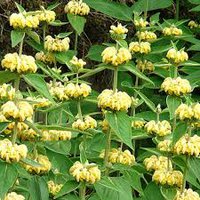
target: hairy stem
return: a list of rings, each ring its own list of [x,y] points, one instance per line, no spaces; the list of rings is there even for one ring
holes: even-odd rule
[[[46,32],[47,28],[47,24],[45,24],[47,23],[43,24],[42,31],[43,29],[43,42],[45,42]]]
[[[19,56],[21,56],[23,51],[23,46],[25,35],[24,33],[24,35],[21,42],[20,41],[19,52]]]
[[[85,199],[86,189],[86,184],[83,182],[80,187],[79,190],[79,194],[80,200],[85,200],[86,198]]]
[[[17,128],[18,122],[15,122],[12,136],[12,144],[14,145],[16,141],[18,132]]]
[[[83,120],[83,117],[81,107],[81,101],[80,98],[77,102],[77,106],[78,114],[79,119]]]
[[[179,19],[180,5],[180,0],[176,0],[176,18],[177,22]]]
[[[186,165],[184,169],[183,176],[183,181],[181,190],[182,192],[183,193],[185,189],[186,185],[186,179],[188,167],[188,158],[190,157],[186,156]]]
[[[76,31],[75,36],[75,41],[74,46],[74,50],[77,51],[78,39],[78,35]]]
[[[106,134],[106,145],[105,152],[104,161],[104,165],[106,169],[106,174],[108,174],[108,165],[109,161],[108,163],[108,158],[110,150],[111,142],[111,136],[112,134],[110,129]]]
[[[117,66],[114,70],[114,74],[113,85],[113,92],[115,93],[117,91],[118,81],[118,69]]]

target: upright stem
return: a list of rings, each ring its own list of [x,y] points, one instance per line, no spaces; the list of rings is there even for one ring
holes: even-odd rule
[[[18,132],[17,128],[18,122],[15,122],[13,131],[12,140],[12,144],[14,145],[16,141]]]
[[[118,81],[118,69],[117,66],[114,70],[114,74],[113,87],[113,92],[115,93],[117,91]]]
[[[46,32],[47,28],[47,24],[46,23],[42,25],[44,26],[42,27],[43,29],[43,42],[45,42]]]
[[[78,35],[76,31],[75,35],[75,39],[74,50],[76,51],[77,50],[78,40]]]
[[[178,21],[179,20],[179,16],[180,6],[180,0],[176,0],[176,20]]]
[[[85,200],[86,188],[86,184],[83,182],[80,187],[79,190],[79,194],[80,200]]]
[[[77,106],[78,114],[79,119],[83,120],[82,112],[81,107],[81,103],[80,98],[77,102]]]
[[[111,142],[111,136],[112,134],[110,129],[106,134],[106,145],[105,152],[104,161],[104,165],[106,168],[106,174],[108,174],[108,168],[107,170],[108,165],[109,161],[108,163],[108,158],[110,150]]]
[[[186,165],[184,169],[183,176],[183,181],[181,191],[182,189],[182,194],[184,192],[186,185],[186,180],[188,165],[188,158],[190,157],[186,156]]]
[[[19,56],[21,56],[23,51],[23,46],[25,34],[24,35],[21,42],[20,43],[19,52]]]
[[[157,117],[157,122],[159,122],[160,118],[160,113],[158,112],[156,113]]]
[[[176,66],[172,65],[171,67],[170,65],[170,77],[175,78],[177,78],[178,72],[178,66]]]

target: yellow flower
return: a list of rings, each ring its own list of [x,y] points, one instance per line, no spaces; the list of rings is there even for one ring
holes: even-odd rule
[[[102,52],[101,57],[102,55],[102,60],[104,63],[111,64],[115,66],[117,66],[121,64],[125,63],[131,60],[132,57],[128,49],[122,47],[122,48],[117,49],[114,47],[108,47]]]
[[[136,120],[132,122],[132,127],[138,129],[142,129],[145,125],[146,122],[142,120]]]
[[[184,189],[183,193],[182,191],[177,191],[177,192],[176,196],[174,200],[200,200],[200,198],[199,194],[191,189]]]
[[[2,140],[0,140],[0,158],[4,160],[9,163],[14,162],[18,162],[22,159],[26,158],[28,150],[26,146],[27,145],[21,144],[22,145],[12,144],[12,142],[10,140],[6,139]]]
[[[10,100],[14,99],[15,97],[15,88],[12,87],[12,85],[4,83],[3,85],[0,85],[0,99],[2,99],[6,98]]]
[[[171,152],[172,151],[171,146],[171,142],[172,144],[171,140],[166,140],[168,139],[164,140],[158,143],[158,148],[160,151]]]
[[[157,122],[153,120],[152,120],[148,122],[145,126],[146,131],[150,134],[155,134],[159,136],[163,136],[171,134],[171,126],[169,122],[165,120]]]
[[[35,59],[41,61],[45,63],[50,63],[51,64],[55,62],[55,56],[54,58],[53,54],[49,53],[46,53],[46,54],[42,51],[37,53],[36,52]]]
[[[64,90],[64,93],[70,98],[77,98],[84,97],[84,98],[88,96],[91,92],[91,87],[88,85],[84,83],[78,84],[71,83],[67,84]]]
[[[96,128],[97,127],[97,123],[95,119],[89,116],[86,116],[82,119],[84,120],[79,119],[72,124],[72,127],[76,129],[78,129],[82,131],[84,131],[91,128],[92,129]]]
[[[8,193],[4,199],[5,200],[25,200],[25,197],[22,195],[20,195],[14,192],[9,192],[11,193]]]
[[[63,184],[57,184],[53,181],[52,180],[47,182],[49,193],[53,195],[54,196],[60,191],[63,186]]]
[[[137,20],[134,20],[134,25],[138,28],[145,28],[149,23],[142,18],[141,18]]]
[[[39,166],[32,166],[27,164],[23,164],[23,167],[29,172],[33,174],[41,174],[49,172],[51,168],[51,163],[48,158],[47,156],[39,154],[35,159],[34,156],[32,154],[28,156],[28,158],[33,159],[34,159],[34,161],[39,163],[41,165]]]
[[[173,48],[171,49],[167,52],[167,53],[166,57],[172,62],[176,64],[179,64],[184,62],[188,60],[188,54],[183,50],[181,50],[179,51]]]
[[[40,136],[34,131],[34,130],[30,128],[26,128],[25,130],[19,131],[17,136],[19,136],[17,137],[21,139],[19,140],[26,141],[35,141],[36,138]]]
[[[128,29],[121,25],[123,24],[119,23],[118,24],[117,26],[111,25],[110,29],[109,33],[110,32],[112,39],[117,40],[121,40],[126,38],[126,33],[128,33]]]
[[[37,28],[39,25],[39,20],[37,16],[33,16],[29,15],[26,17],[26,27],[31,28]]]
[[[99,123],[102,128],[103,133],[104,132],[107,132],[109,129],[109,124],[107,120],[105,119]]]
[[[135,159],[134,154],[133,156],[129,150],[122,151],[121,149],[117,149],[113,148],[113,150],[112,148],[108,155],[108,161],[113,164],[118,163],[125,165],[129,165],[131,166],[135,163]],[[103,151],[102,152],[99,157],[102,158],[106,157],[105,156],[105,150]]]
[[[17,71],[19,73],[35,73],[37,70],[37,66],[35,62],[35,60],[32,56],[22,55],[20,56],[16,53],[9,53],[4,56],[4,58],[1,63],[3,68],[7,69],[11,71]]]
[[[161,156],[152,155],[151,157],[145,159],[144,162],[145,168],[148,170],[146,171],[157,170],[172,169],[172,164],[171,159],[170,161],[167,157]]]
[[[137,63],[136,66],[140,71],[144,72],[145,71],[149,72],[153,72],[155,68],[153,63],[151,62],[150,61],[137,59],[136,62]]]
[[[194,114],[194,109],[193,111],[192,107],[182,103],[176,110],[175,112],[176,116],[179,116],[177,117],[181,120],[186,120],[190,119],[191,120],[193,118]]]
[[[199,26],[199,24],[192,20],[192,21],[189,22],[188,25],[190,28],[191,29],[200,27]]]
[[[61,52],[69,50],[69,45],[70,39],[67,37],[63,39],[55,38],[54,38],[49,35],[47,36],[46,36],[44,44],[45,51],[46,50],[50,52]]]
[[[192,107],[194,115],[194,117],[196,120],[200,120],[200,104],[198,103],[194,104],[193,103]]]
[[[70,61],[71,64],[75,67],[77,71],[81,69],[84,69],[82,68],[86,65],[86,61],[85,63],[82,59],[79,59],[75,56],[73,56],[73,57]]]
[[[179,36],[183,34],[182,30],[173,25],[170,27],[165,27],[162,31],[165,37],[166,36]]]
[[[127,111],[131,106],[132,101],[131,100],[130,96],[127,93],[119,91],[118,93],[118,91],[114,93],[113,90],[106,89],[102,91],[102,92],[98,97],[98,106],[103,109],[109,109],[119,111]]]
[[[180,96],[191,92],[192,90],[190,83],[187,79],[183,79],[179,77],[175,78],[174,78],[169,77],[165,79],[161,86],[161,89],[165,91],[167,94],[171,95]]]
[[[182,185],[183,179],[183,175],[180,171],[174,170],[170,170],[162,169],[160,170],[156,170],[153,175],[152,180],[162,185],[176,186],[181,187]]]
[[[61,82],[57,82],[49,81],[51,82],[47,84],[47,85],[52,96],[56,97],[57,99],[62,101],[64,100],[68,100],[69,98],[65,93],[65,87]]]
[[[149,42],[131,42],[129,45],[129,50],[131,53],[135,53],[146,54],[150,53],[151,49],[151,46]]]
[[[47,99],[43,97],[27,97],[26,100],[31,101],[33,107],[36,108],[41,108],[48,107],[50,104],[51,106],[51,102]]]
[[[69,171],[71,175],[75,178],[77,182],[86,182],[92,184],[100,180],[101,176],[101,171],[99,170],[97,165],[93,163],[87,163],[83,164],[78,161],[73,164]]]
[[[54,11],[48,10],[44,10],[40,11],[35,11],[39,13],[36,15],[38,17],[39,21],[44,22],[50,23],[51,22],[55,21],[56,13]]]
[[[53,141],[66,140],[70,140],[71,138],[71,132],[69,131],[53,130],[43,130],[42,133],[41,140],[46,141]]]
[[[67,5],[66,4],[64,11],[65,9],[65,13],[73,14],[75,15],[79,15],[83,16],[84,15],[88,15],[90,11],[90,10],[89,6],[85,3],[82,2],[82,0],[72,0],[70,1],[69,1]]]
[[[13,26],[13,28],[18,28],[22,29],[25,28],[26,24],[26,19],[22,13],[13,13],[10,17],[9,22],[10,20],[10,26]]]
[[[136,33],[136,37],[137,36],[139,40],[148,41],[152,41],[157,39],[157,35],[153,32],[149,31],[139,31]]]
[[[187,134],[185,135],[178,140],[174,146],[174,152],[178,154],[182,154],[194,156],[198,157],[200,153],[200,137],[196,135],[192,136],[190,136]]]

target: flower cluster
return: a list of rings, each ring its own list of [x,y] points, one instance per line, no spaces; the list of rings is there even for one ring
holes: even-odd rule
[[[128,49],[122,47],[118,49],[114,47],[108,47],[102,52],[101,56],[102,54],[102,60],[104,63],[111,64],[115,66],[117,66],[121,64],[125,63],[131,60],[132,57],[131,54]]]
[[[72,56],[74,57],[70,60],[70,63],[73,65],[71,66],[75,68],[74,72],[75,71],[78,71],[82,69],[84,69],[82,68],[86,65],[86,61],[85,63],[82,59],[78,59],[76,56]]]
[[[154,69],[154,64],[152,62],[145,60],[137,59],[136,62],[137,63],[136,66],[140,71],[144,72],[145,71],[150,72],[154,71],[155,67]]]
[[[49,193],[54,196],[60,191],[63,186],[63,184],[57,184],[53,181],[52,180],[47,182]]]
[[[183,179],[183,175],[180,171],[174,170],[170,170],[163,169],[159,170],[156,170],[153,175],[152,180],[159,184],[164,185],[174,186],[181,187],[182,185]]]
[[[47,107],[52,104],[51,103],[48,99],[47,99],[43,97],[28,97],[25,99],[31,102],[33,107],[36,108],[42,108]]]
[[[137,28],[145,28],[149,23],[142,18],[134,20],[134,24],[136,27]]]
[[[133,156],[129,150],[122,151],[121,149],[117,149],[113,148],[113,150],[112,148],[108,155],[108,162],[113,163],[111,164],[119,163],[124,165],[128,165],[132,166],[135,162],[135,158],[134,155]],[[104,158],[105,156],[105,150],[100,154],[100,158]]]
[[[199,28],[200,26],[198,23],[192,20],[192,21],[189,22],[188,25],[190,28],[191,29],[195,28]]]
[[[67,37],[63,39],[55,38],[53,38],[53,37],[49,35],[45,37],[44,47],[45,49],[46,50],[50,52],[61,52],[69,50],[69,45],[70,39]]]
[[[167,157],[161,156],[152,155],[151,157],[145,159],[144,162],[145,167],[147,170],[148,171],[155,170],[153,171],[159,170],[172,169],[172,162],[170,160],[169,161]]]
[[[157,35],[153,32],[149,31],[139,31],[136,33],[136,37],[137,36],[139,40],[148,41],[152,41],[157,39]]]
[[[16,119],[20,121],[25,121],[26,118],[31,118],[33,114],[33,109],[31,105],[28,102],[24,101],[20,101],[15,104],[13,101],[7,101],[6,103],[2,105],[0,109],[2,114],[4,115],[6,119],[12,118]]]
[[[171,134],[171,126],[169,122],[165,120],[156,122],[157,121],[152,120],[148,122],[145,126],[146,131],[150,134],[155,134],[159,136],[163,136]]]
[[[27,145],[21,144],[22,145],[12,144],[12,142],[10,140],[6,139],[2,140],[0,140],[0,158],[4,160],[9,163],[14,162],[18,162],[22,159],[26,158],[28,150],[26,146]]]
[[[108,121],[105,119],[103,121],[99,122],[100,126],[102,127],[102,131],[105,132],[107,132],[108,131],[110,126],[109,125]]]
[[[51,22],[55,21],[56,15],[57,14],[53,11],[49,10],[42,9],[44,10],[38,11],[35,12],[37,13],[36,16],[39,20],[41,22],[51,23]]]
[[[174,146],[174,152],[178,154],[182,154],[194,156],[198,157],[200,153],[200,137],[196,135],[192,136],[190,136],[187,134],[185,135],[178,140]]]
[[[179,119],[182,120],[200,120],[200,104],[198,103],[196,103],[191,105],[183,104],[183,103],[176,109],[175,113],[177,117],[178,116]]]
[[[110,28],[111,30],[109,31],[111,35],[111,37],[115,40],[125,39],[126,37],[126,33],[128,33],[128,29],[120,23],[116,26],[112,25]]]
[[[76,181],[79,182],[86,182],[92,184],[100,180],[101,176],[101,171],[99,170],[97,165],[93,163],[87,163],[83,164],[78,161],[73,164],[69,171],[72,176],[75,177]]]
[[[32,166],[27,164],[23,164],[24,168],[30,173],[37,174],[41,174],[49,172],[51,168],[51,163],[48,158],[47,156],[39,154],[35,159],[34,157],[32,154],[28,156],[31,160],[32,159],[40,164],[40,166]]]
[[[59,100],[63,101],[64,100],[68,100],[69,98],[65,93],[65,86],[60,82],[49,81],[51,82],[47,84],[49,89],[49,91],[51,94],[53,96]]]
[[[5,200],[25,200],[25,197],[22,195],[20,195],[14,192],[9,192],[11,193],[8,193],[4,199]]]
[[[12,86],[12,85],[4,83],[3,85],[0,85],[0,99],[7,99],[11,100],[15,98],[15,90]]]
[[[191,189],[185,189],[183,192],[179,191],[178,190],[174,200],[200,200],[200,198],[199,194]]]
[[[24,132],[23,131],[28,129],[28,125],[26,125],[26,124],[22,122],[18,122],[17,125],[17,129],[18,133]],[[4,131],[4,132],[7,136],[9,134],[13,131],[15,124],[15,122],[10,122],[12,123],[9,123],[7,127]],[[6,122],[7,120],[5,117],[4,120],[1,121],[0,119],[0,122]],[[30,121],[32,120],[28,119],[26,120]]]
[[[71,138],[71,132],[69,131],[53,130],[44,130],[42,131],[41,140],[46,141],[51,141],[66,140],[70,140]]]
[[[88,96],[91,92],[91,87],[88,85],[84,83],[78,84],[71,83],[67,84],[64,91],[66,95],[70,98],[79,98],[84,97],[84,98]]]
[[[135,53],[146,54],[150,53],[151,49],[151,46],[149,42],[131,42],[129,45],[129,50],[131,53]]]
[[[127,93],[119,91],[118,93],[118,91],[114,93],[113,90],[106,89],[102,91],[102,92],[98,97],[98,106],[103,109],[109,109],[119,111],[127,111],[131,106],[131,102],[132,102],[130,97]]]
[[[50,63],[51,64],[55,62],[55,57],[52,55],[54,54],[52,54],[48,52],[49,53],[43,53],[45,52],[41,51],[37,53],[36,52],[35,58],[36,60],[41,61],[45,63]]]
[[[140,129],[144,128],[144,127],[146,123],[144,120],[136,120],[132,122],[132,127],[136,129]]]
[[[97,127],[97,123],[95,119],[89,116],[85,116],[83,120],[79,119],[72,124],[72,127],[76,129],[80,129],[78,130],[84,131],[91,128],[92,129],[96,128]]]
[[[23,129],[25,130],[19,131],[18,130],[18,135],[17,135],[19,139],[21,139],[23,141],[35,141],[36,138],[39,137],[38,133],[36,133],[33,129],[26,127],[28,128]]]
[[[67,13],[71,14],[85,16],[83,15],[88,15],[90,11],[90,9],[88,5],[85,3],[81,1],[83,0],[73,0],[69,1],[67,5],[66,5],[64,9],[65,11],[65,13]]]
[[[157,144],[159,145],[157,146],[160,151],[169,152],[171,152],[172,151],[171,146],[171,142],[172,144],[171,140],[166,139],[166,140],[161,141]]]
[[[165,27],[162,31],[165,37],[166,36],[181,36],[183,34],[182,30],[178,28],[173,25],[170,27]]]
[[[19,73],[35,73],[37,70],[37,65],[36,65],[34,57],[30,56],[24,55],[19,56],[18,53],[9,53],[5,55],[3,60],[1,62],[2,67],[9,70],[13,72],[13,71],[17,71]]]
[[[37,16],[29,15],[26,16],[21,13],[13,13],[10,17],[9,22],[10,20],[10,26],[12,26],[14,28],[18,28],[23,29],[27,27],[28,28],[37,28],[39,25],[39,20]]]
[[[161,86],[161,89],[165,91],[167,94],[171,95],[180,96],[191,92],[192,90],[190,83],[187,79],[183,79],[179,77],[175,78],[167,77],[164,81]]]
[[[179,51],[174,48],[170,49],[167,53],[166,57],[173,63],[178,64],[182,63],[188,60],[188,55],[183,49]]]

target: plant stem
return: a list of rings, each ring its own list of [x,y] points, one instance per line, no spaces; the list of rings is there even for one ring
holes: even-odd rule
[[[178,66],[176,66],[172,65],[171,67],[170,65],[170,77],[173,78],[177,78],[178,70]]]
[[[81,103],[80,98],[77,102],[77,106],[78,114],[79,119],[83,120],[83,117],[81,107]]]
[[[117,91],[118,81],[118,69],[117,66],[114,70],[114,74],[113,87],[113,92],[115,93]]]
[[[45,42],[46,32],[47,28],[47,24],[45,24],[47,23],[43,24],[42,31],[43,29],[43,42]]]
[[[106,176],[108,173],[108,167],[107,169],[108,166],[108,162],[109,164],[108,160],[109,152],[110,152],[111,140],[111,134],[112,136],[111,128],[106,134],[106,145],[105,152],[104,161],[104,165],[106,169]]]
[[[86,184],[83,182],[80,187],[79,190],[79,194],[80,200],[85,200],[86,188]]]
[[[76,31],[75,35],[75,39],[74,50],[77,51],[78,39],[78,35]]]
[[[21,56],[23,51],[23,46],[25,35],[24,33],[24,35],[21,42],[20,43],[19,52],[19,56]]]
[[[159,122],[160,118],[160,113],[158,111],[156,114],[157,118],[157,122]]]
[[[180,6],[180,0],[176,0],[176,20],[178,21],[179,20],[179,16]]]
[[[16,141],[18,132],[17,128],[18,122],[15,122],[13,131],[12,140],[12,144],[14,145]]]
[[[186,165],[184,169],[183,176],[183,181],[181,191],[182,189],[182,194],[184,192],[186,185],[186,180],[188,165],[188,158],[190,157],[186,156]]]
[[[176,126],[176,116],[174,116],[173,123],[173,132],[175,130]]]

